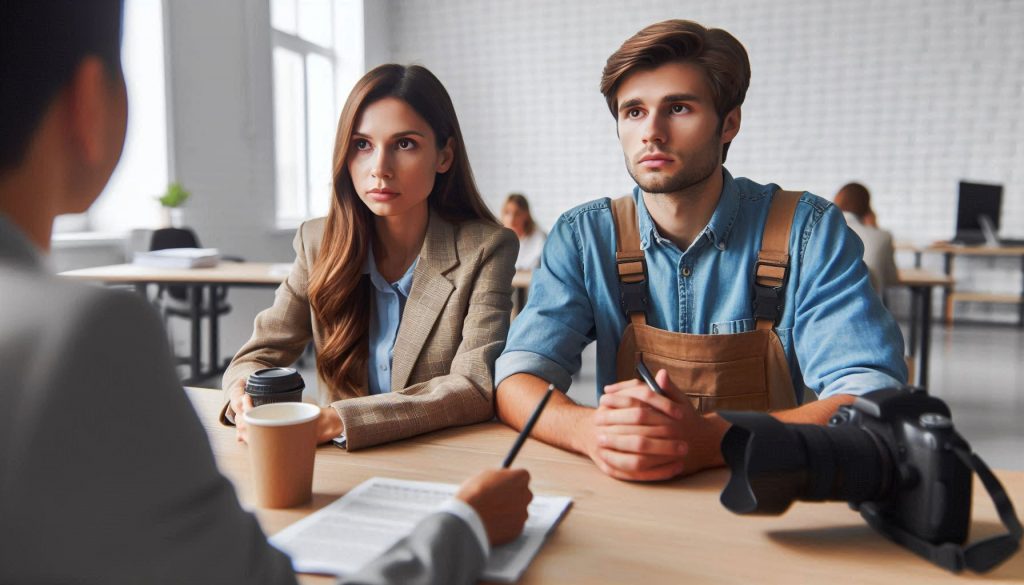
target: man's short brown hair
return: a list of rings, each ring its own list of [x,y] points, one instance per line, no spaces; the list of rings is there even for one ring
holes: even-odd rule
[[[734,36],[721,29],[709,29],[696,22],[676,19],[663,21],[646,27],[624,42],[620,48],[608,58],[602,76],[600,90],[605,97],[612,115],[617,118],[617,91],[624,79],[637,70],[655,68],[669,62],[686,62],[694,64],[703,70],[711,89],[720,129],[725,116],[743,103],[750,79],[750,64],[745,48]],[[723,162],[729,145],[723,145]]]

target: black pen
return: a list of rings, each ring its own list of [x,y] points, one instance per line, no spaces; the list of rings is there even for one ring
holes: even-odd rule
[[[514,443],[511,449],[502,464],[502,468],[509,468],[537,421],[555,389],[554,383],[549,385],[546,392],[538,404]]]
[[[654,393],[661,396],[665,396],[664,392],[660,387],[655,380],[655,378],[646,366],[642,360],[639,360],[636,366],[636,370],[644,381]]]

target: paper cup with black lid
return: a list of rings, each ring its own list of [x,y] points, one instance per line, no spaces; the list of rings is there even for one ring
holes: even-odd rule
[[[245,393],[251,397],[253,406],[259,406],[265,404],[285,402],[301,402],[303,391],[305,387],[302,377],[295,369],[282,367],[259,369],[249,376],[245,386]]]

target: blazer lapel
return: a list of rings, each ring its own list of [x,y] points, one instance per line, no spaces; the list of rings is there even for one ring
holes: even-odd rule
[[[431,210],[428,226],[420,256],[414,274],[413,283],[401,320],[393,352],[392,387],[394,391],[405,388],[414,366],[424,348],[426,340],[444,309],[455,286],[443,275],[458,265],[454,226]]]

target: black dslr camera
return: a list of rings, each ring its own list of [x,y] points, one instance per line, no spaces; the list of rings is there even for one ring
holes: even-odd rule
[[[784,513],[795,499],[810,501],[847,501],[874,529],[939,565],[957,573],[965,567],[978,572],[987,571],[1011,556],[1019,547],[1023,530],[1008,497],[996,478],[953,427],[948,405],[918,388],[888,389],[874,391],[839,409],[826,426],[783,423],[764,413],[722,412],[721,416],[733,424],[720,445],[732,475],[721,495],[721,503],[738,514],[778,515]],[[972,497],[972,471],[977,471],[1009,532],[963,548],[968,535]]]

